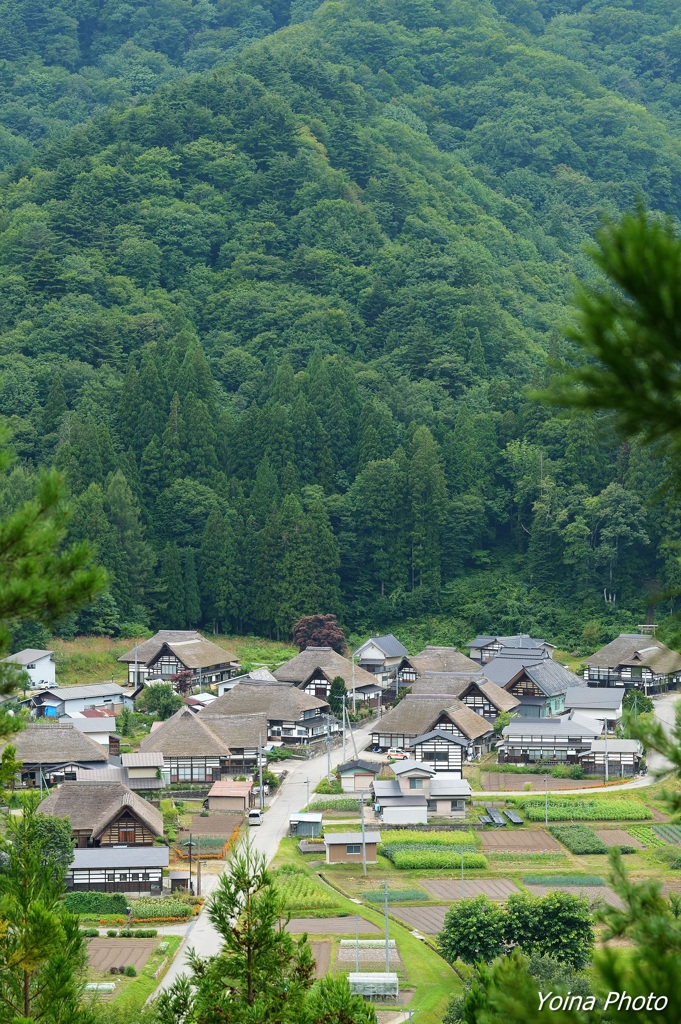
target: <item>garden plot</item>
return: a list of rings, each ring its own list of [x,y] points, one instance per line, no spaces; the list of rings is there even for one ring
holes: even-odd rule
[[[495,901],[504,902],[511,894],[520,891],[513,881],[505,879],[496,880],[463,880],[464,898],[473,898],[480,895],[484,895]],[[424,887],[437,899],[449,901],[456,901],[462,899],[461,892],[462,885],[460,880],[419,880],[418,884]]]
[[[145,965],[154,951],[158,943],[157,939],[93,939],[88,942],[87,949],[89,967],[94,971],[104,973],[108,972],[111,967],[134,966],[138,973]]]
[[[334,935],[356,935],[356,919],[353,915],[347,917],[309,918],[296,918],[289,921],[286,927],[289,932],[299,934],[306,932],[313,935],[329,934]],[[375,925],[359,917],[359,935],[380,933],[380,929]]]
[[[209,813],[207,817],[203,817],[199,814],[192,814],[191,819],[191,832],[193,837],[199,836],[222,837],[226,839],[230,838],[234,830],[242,825],[244,818],[244,814],[234,814],[213,811]]]
[[[312,954],[316,962],[315,973],[315,977],[319,979],[325,976],[329,970],[331,961],[332,945],[332,941],[318,940],[310,942],[310,946],[312,950]]]
[[[337,952],[336,965],[339,970],[352,972],[359,958],[359,971],[373,972],[385,970],[385,942],[382,938],[375,940],[360,940],[356,949],[354,940],[347,940],[347,945],[341,944]],[[394,940],[391,940],[389,949],[390,969],[395,972],[402,968],[402,960]]]
[[[445,916],[449,908],[445,906],[427,906],[423,907],[392,907],[391,914],[409,927],[424,934],[437,935],[442,929]]]
[[[563,847],[551,836],[543,830],[539,829],[524,828],[513,832],[503,829],[497,829],[480,833],[484,852],[504,851],[509,852],[521,851],[534,852],[563,852]]]
[[[553,891],[557,890],[579,896],[588,900],[590,905],[600,902],[604,902],[618,909],[624,909],[624,905],[621,899],[613,890],[606,886],[547,885],[533,885],[527,885],[528,892],[532,895],[542,897]]]
[[[637,839],[630,830],[618,829],[595,829],[594,831],[599,839],[608,846],[630,846],[636,849],[644,849],[644,843]]]

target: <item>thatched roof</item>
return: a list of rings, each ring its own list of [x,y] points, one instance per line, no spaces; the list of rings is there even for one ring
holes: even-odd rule
[[[511,711],[519,706],[520,701],[501,687],[485,678],[482,672],[475,674],[426,673],[414,682],[411,688],[412,695],[422,696],[433,695],[448,695],[462,699],[475,687],[499,711]]]
[[[78,730],[70,721],[59,720],[55,722],[49,721],[31,722],[14,736],[11,741],[16,750],[16,758],[25,765],[54,765],[72,763],[108,762],[107,750],[100,744]]]
[[[136,659],[139,665],[145,665],[158,653],[165,642],[202,639],[201,634],[194,630],[183,631],[179,630],[160,630],[152,637],[144,641],[116,660],[120,662],[134,663]]]
[[[161,812],[120,782],[67,781],[41,803],[38,808],[41,813],[53,817],[69,818],[73,831],[91,831],[92,839],[97,839],[124,809],[130,810],[154,835],[163,835],[163,821]]]
[[[330,647],[316,647],[310,646],[275,671],[274,675],[277,680],[298,685],[306,683],[317,669],[321,669],[331,681],[339,675],[344,681],[347,689],[353,689],[353,669],[351,660],[345,658]],[[354,688],[370,685],[375,686],[377,681],[373,675],[355,663],[354,672]]]
[[[213,756],[228,757],[230,752],[228,744],[214,732],[201,720],[200,715],[184,706],[141,741],[140,752],[161,752],[167,757],[192,757]]]
[[[396,707],[381,718],[374,727],[374,731],[386,735],[394,734],[417,737],[436,729],[436,724],[444,713],[468,739],[475,739],[491,731],[491,726],[488,722],[458,699],[445,694],[427,696],[407,695]]]
[[[249,714],[213,715],[203,718],[203,723],[229,747],[230,751],[241,749],[253,749],[258,747],[259,743],[266,744],[268,732],[267,716],[263,713]]]
[[[427,672],[478,672],[481,667],[454,647],[427,646],[424,650],[403,660],[409,663],[420,676]]]
[[[477,682],[476,685],[480,691],[499,712],[505,711],[509,712],[514,710],[519,707],[521,702],[513,695],[498,685],[486,679],[484,682]]]
[[[265,713],[267,720],[296,721],[300,719],[305,711],[317,709],[328,709],[328,702],[307,694],[294,686],[258,684],[252,685],[239,683],[196,714],[197,718],[210,725],[210,718],[215,715],[227,715]]]
[[[596,668],[643,667],[649,668],[656,675],[667,675],[681,671],[681,656],[650,635],[623,634],[586,659],[585,665]]]
[[[234,654],[212,642],[202,637],[180,641],[167,641],[163,643],[155,655],[150,658],[147,664],[151,669],[167,651],[172,653],[178,660],[189,669],[208,669],[220,665],[227,665],[239,661]]]

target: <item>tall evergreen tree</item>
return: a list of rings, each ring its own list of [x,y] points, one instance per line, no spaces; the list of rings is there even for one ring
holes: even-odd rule
[[[184,617],[185,625],[190,628],[196,627],[201,619],[201,604],[196,569],[195,555],[193,548],[185,548],[183,554],[183,584],[185,608]]]
[[[183,629],[186,625],[186,610],[184,594],[184,581],[180,553],[176,544],[168,542],[163,551],[158,583],[159,589],[157,600],[156,617],[158,625],[173,629]]]
[[[439,449],[428,427],[422,426],[415,430],[409,469],[409,486],[411,505],[412,552],[411,557],[412,587],[423,586],[436,591],[441,583],[441,551],[442,531],[447,505],[447,491],[444,473],[440,463]]]

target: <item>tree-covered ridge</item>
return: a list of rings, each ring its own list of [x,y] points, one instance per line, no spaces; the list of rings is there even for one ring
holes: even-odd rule
[[[24,463],[0,503],[10,507],[31,490],[31,465],[53,462],[66,471],[76,497],[72,536],[95,540],[112,579],[110,593],[79,625],[112,628],[119,621],[286,632],[301,612],[332,611],[372,627],[402,615],[450,614],[467,629],[538,627],[578,643],[584,620],[614,614],[602,592],[640,615],[654,582],[665,586],[676,570],[677,521],[665,510],[645,511],[644,504],[664,476],[664,460],[644,459],[635,443],[620,448],[604,423],[552,413],[527,399],[526,388],[545,383],[544,354],[563,352],[559,334],[573,271],[588,272],[581,246],[602,211],[615,211],[641,193],[656,207],[676,213],[680,139],[661,119],[604,88],[588,68],[542,49],[488,5],[352,2],[332,4],[241,52],[229,68],[168,83],[155,94],[104,112],[5,176],[0,197],[0,401]],[[624,122],[636,130],[639,146],[621,144]]]

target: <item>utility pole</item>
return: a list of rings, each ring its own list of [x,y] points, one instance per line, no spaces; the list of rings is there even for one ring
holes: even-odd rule
[[[196,875],[197,879],[196,890],[196,895],[199,896],[201,895],[201,871],[200,848],[200,835],[197,839],[197,864]]]
[[[354,760],[358,760],[358,754],[354,735],[351,724],[349,720],[349,712],[346,707],[345,712],[346,718],[352,744],[354,756]]]
[[[194,892],[192,880],[192,848],[193,846],[192,835],[190,832],[188,845],[189,849],[189,891],[192,896]]]
[[[263,783],[262,760],[262,750],[261,733],[259,733],[258,754],[259,787],[259,808],[262,814],[264,808],[264,796]]]
[[[461,852],[461,900],[465,899],[464,871],[464,854],[465,853]]]
[[[346,693],[344,693],[342,700],[342,764],[345,764],[346,758],[346,734],[345,713],[345,709]]]
[[[356,914],[356,932],[355,955],[355,964],[356,972],[359,973],[359,916],[360,915]]]
[[[607,720],[606,718],[605,729],[605,763],[604,767],[605,769],[605,783],[607,784],[609,781],[609,775],[608,752],[608,735]]]
[[[351,653],[352,671],[352,688],[353,714],[356,713],[356,701],[355,678],[355,671],[354,652]]]
[[[388,899],[388,884],[386,880],[384,883],[384,904],[385,926],[385,964],[386,974],[390,973],[390,951],[389,928]]]
[[[361,822],[362,844],[362,868],[363,874],[365,877],[367,873],[366,858],[365,823],[364,802],[365,790],[362,790],[360,795],[361,801]]]
[[[326,742],[327,764],[327,781],[331,782],[331,746],[330,723],[330,717],[328,713],[325,717],[326,721]]]

